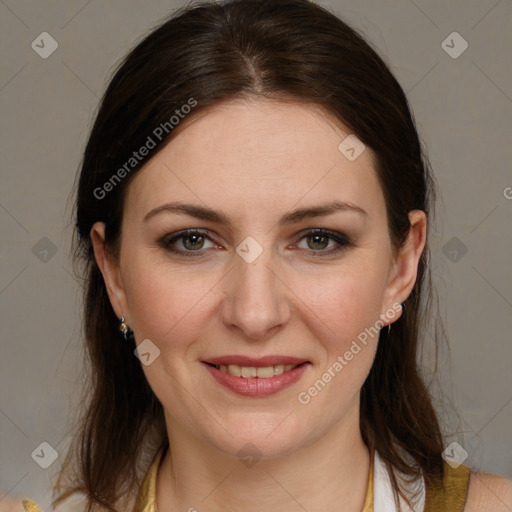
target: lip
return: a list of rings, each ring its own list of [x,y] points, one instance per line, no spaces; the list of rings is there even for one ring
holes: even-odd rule
[[[294,360],[299,362],[277,363],[272,364],[300,364],[297,367],[282,374],[267,378],[251,378],[237,377],[227,372],[222,371],[205,362],[201,363],[217,382],[226,388],[240,395],[251,397],[264,397],[273,395],[291,386],[300,380],[311,363],[295,358],[283,358],[281,360]],[[243,364],[239,366],[256,366],[254,359],[248,358],[239,358],[238,360],[246,361],[251,360],[252,364]],[[224,363],[215,363],[212,359],[209,363],[216,364],[226,364]],[[267,358],[262,358],[257,360],[260,363]],[[259,364],[259,366],[272,366],[268,364]],[[219,359],[228,360],[227,356]],[[229,363],[232,364],[240,364],[238,363]]]
[[[277,355],[269,355],[257,358],[239,355],[227,355],[223,356],[210,358],[202,362],[218,365],[234,365],[250,367],[261,367],[278,365],[280,364],[285,365],[289,364],[298,365],[309,361],[305,359],[291,356]]]

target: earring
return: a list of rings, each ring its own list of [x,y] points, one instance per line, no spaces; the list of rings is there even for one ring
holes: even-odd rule
[[[124,316],[122,316],[120,322],[119,326],[119,330],[121,337],[125,340],[123,341],[128,341],[129,337],[133,332],[128,326],[125,321]]]

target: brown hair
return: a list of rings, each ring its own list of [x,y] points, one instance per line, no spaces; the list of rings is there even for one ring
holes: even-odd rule
[[[75,492],[87,494],[88,511],[100,506],[115,512],[121,499],[138,486],[149,461],[142,460],[168,443],[162,407],[148,384],[137,358],[133,356],[134,341],[128,346],[117,339],[118,320],[112,308],[93,251],[89,234],[94,221],[106,222],[106,243],[115,256],[120,245],[124,191],[137,171],[174,135],[170,127],[160,139],[153,135],[156,147],[128,170],[126,163],[138,148],[192,98],[197,104],[194,114],[225,100],[249,96],[289,99],[314,103],[348,127],[376,155],[376,169],[386,201],[390,236],[396,249],[402,245],[409,231],[408,211],[419,209],[429,214],[434,192],[430,168],[422,148],[405,94],[385,63],[354,29],[320,6],[306,0],[234,0],[223,3],[205,2],[178,11],[150,34],[129,53],[115,73],[103,97],[83,156],[76,200],[76,262],[82,262],[85,281],[85,337],[90,369],[84,410],[55,488],[56,504]],[[427,266],[428,248],[419,261],[417,281],[400,317],[389,332],[383,330],[373,366],[361,390],[360,429],[368,448],[377,450],[387,464],[417,479],[423,471],[427,484],[440,484],[443,474],[442,435],[427,387],[422,380],[417,363],[418,337],[430,293],[421,290],[431,279]],[[112,176],[125,165],[122,179],[112,183]],[[390,471],[396,498],[402,489]],[[97,191],[109,181],[114,185],[104,194]]]

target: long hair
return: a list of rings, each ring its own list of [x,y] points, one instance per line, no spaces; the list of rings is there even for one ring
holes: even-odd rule
[[[430,217],[434,191],[432,175],[405,94],[383,60],[357,32],[325,8],[306,0],[235,0],[224,2],[202,2],[179,10],[137,44],[116,69],[102,100],[83,155],[76,197],[75,262],[80,264],[84,283],[84,326],[89,379],[84,395],[84,407],[54,490],[56,505],[75,492],[87,495],[87,510],[119,510],[119,502],[138,486],[149,462],[143,459],[168,443],[162,407],[149,386],[137,358],[133,356],[134,342],[127,346],[118,339],[117,318],[111,306],[102,276],[94,257],[90,236],[91,225],[99,220],[106,224],[106,246],[114,257],[118,254],[126,188],[141,167],[173,138],[172,117],[186,105],[194,105],[192,116],[225,100],[247,97],[264,97],[313,103],[349,128],[376,156],[376,171],[385,197],[390,237],[395,248],[403,245],[410,228],[408,212],[419,208]],[[428,485],[443,482],[442,435],[427,386],[422,379],[417,361],[418,341],[430,296],[424,288],[429,285],[428,247],[419,261],[417,280],[399,318],[389,331],[382,330],[374,364],[361,390],[360,427],[365,444],[378,451],[390,470],[396,468],[415,480],[423,473]],[[154,146],[146,156],[132,162],[133,152],[147,143],[151,135]],[[396,499],[403,491],[391,472]]]

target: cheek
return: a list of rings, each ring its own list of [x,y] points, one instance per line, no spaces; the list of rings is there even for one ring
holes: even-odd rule
[[[310,311],[309,318],[315,317],[320,320],[324,327],[326,335],[325,339],[330,340],[331,350],[343,351],[358,335],[374,325],[382,312],[384,294],[386,287],[386,267],[375,257],[368,257],[355,262],[346,264],[335,271],[299,279],[296,283],[297,295],[302,298]]]
[[[149,338],[163,350],[172,342],[172,346],[176,348],[185,343],[195,332],[201,307],[208,299],[208,292],[215,286],[215,280],[204,273],[199,277],[197,272],[191,268],[186,270],[162,261],[155,262],[140,255],[134,255],[126,260],[127,278],[123,280],[132,323],[131,327],[139,339]]]
[[[305,382],[298,399],[299,403],[305,406],[304,413],[314,417],[322,417],[323,426],[332,424],[358,403],[360,390],[372,366],[378,343],[380,328],[376,323],[382,311],[383,281],[378,271],[363,270],[359,271],[335,273],[323,279],[324,286],[315,288],[316,293],[306,294],[306,288],[301,289],[303,296],[308,297],[305,310],[309,309],[310,328],[314,335],[316,343],[323,345],[317,366],[312,378]]]

